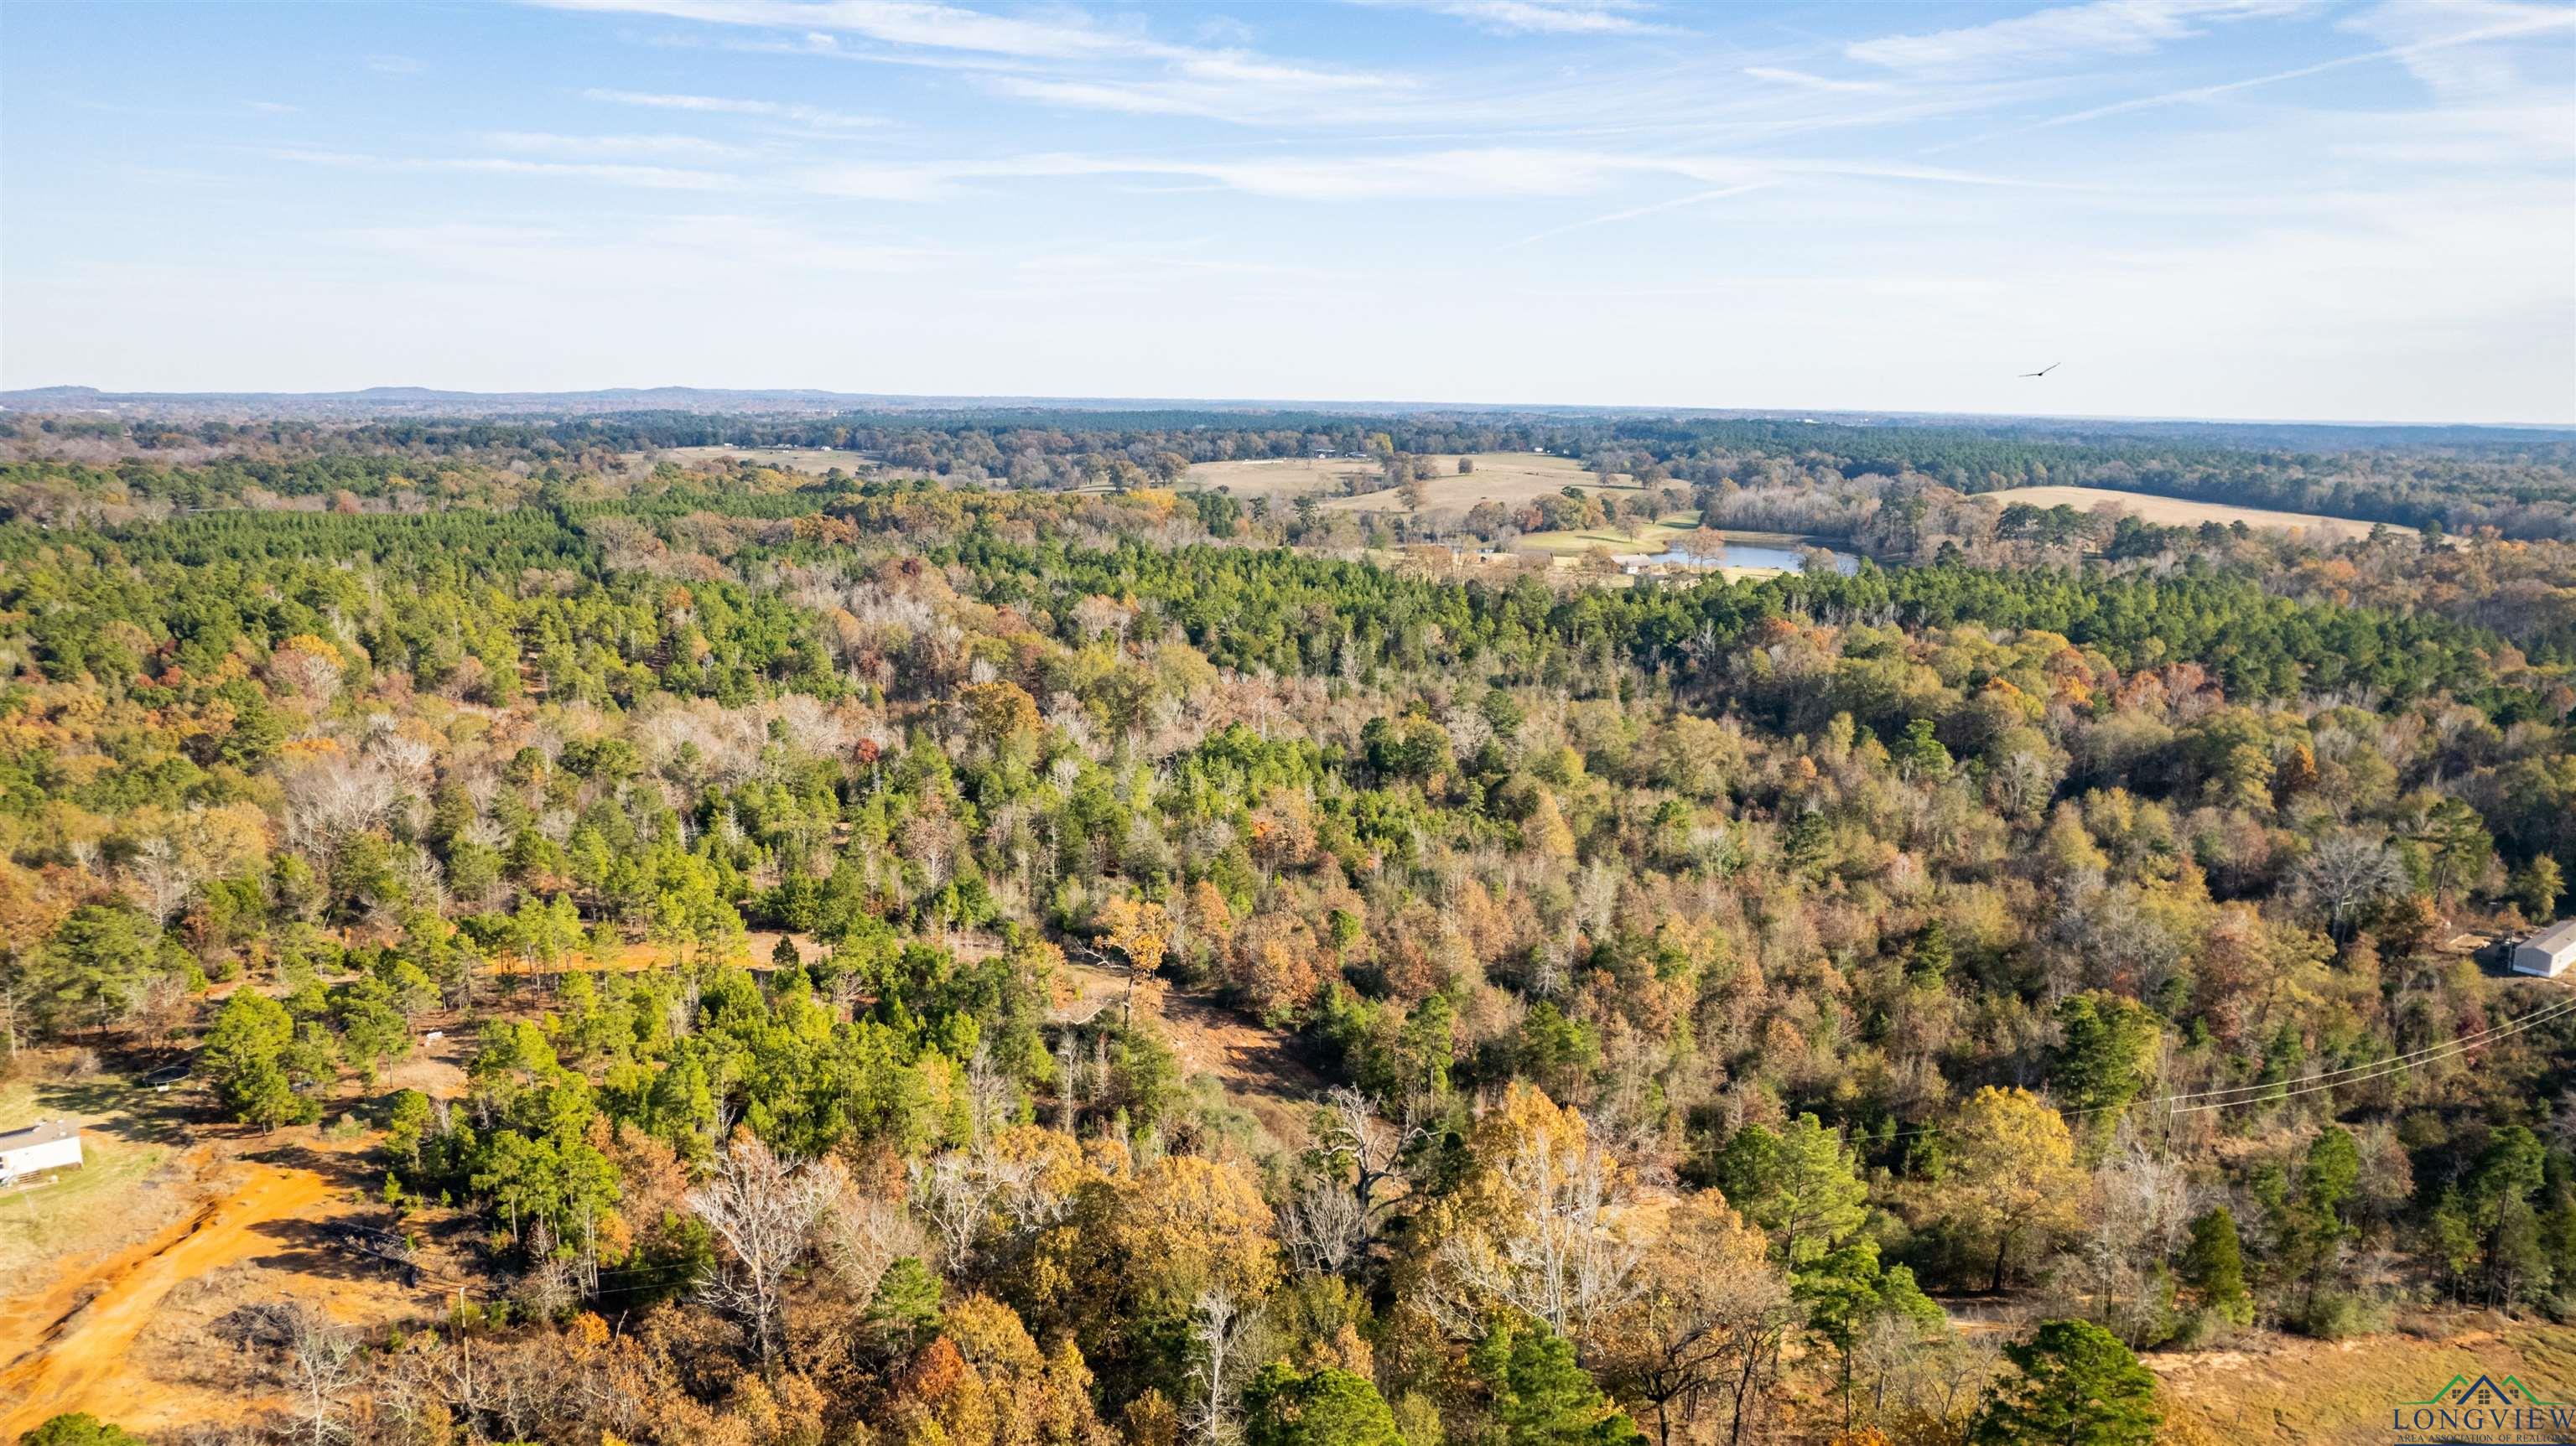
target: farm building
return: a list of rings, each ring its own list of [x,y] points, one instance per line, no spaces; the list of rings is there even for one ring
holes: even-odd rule
[[[41,1121],[33,1125],[0,1135],[0,1183],[7,1183],[56,1169],[80,1167],[83,1159],[79,1127],[70,1121]]]
[[[2517,973],[2553,977],[2560,975],[2576,962],[2576,918],[2569,918],[2536,932],[2520,942],[2512,951],[2510,968]]]

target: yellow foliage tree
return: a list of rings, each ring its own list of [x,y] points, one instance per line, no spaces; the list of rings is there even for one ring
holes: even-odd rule
[[[2002,1289],[2015,1245],[2072,1230],[2081,1216],[2088,1177],[2076,1167],[2074,1140],[2060,1115],[2026,1090],[1983,1087],[1963,1106],[1949,1134],[1942,1211],[1969,1236],[1991,1242],[1993,1249],[1991,1289]]]
[[[1168,1309],[1183,1309],[1202,1290],[1221,1288],[1241,1303],[1264,1296],[1280,1278],[1274,1216],[1254,1175],[1243,1167],[1195,1156],[1170,1155],[1156,1161],[1122,1184],[1109,1238],[1135,1288]]]
[[[997,681],[969,686],[958,697],[975,740],[984,747],[998,749],[1012,739],[1038,731],[1043,721],[1033,697],[1023,688],[1014,682]]]
[[[1124,1015],[1132,1021],[1138,982],[1151,978],[1163,964],[1171,935],[1171,923],[1161,904],[1122,897],[1102,905],[1097,917],[1102,941],[1125,958],[1129,969]]]

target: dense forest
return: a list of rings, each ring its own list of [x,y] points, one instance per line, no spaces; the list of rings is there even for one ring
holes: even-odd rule
[[[2576,487],[2559,444],[2247,453],[2207,440],[1558,418],[1031,415],[893,420],[687,417],[59,432],[20,421],[0,476],[0,1038],[13,1070],[81,1050],[188,1062],[213,1120],[264,1133],[340,1121],[367,1133],[372,1230],[445,1251],[487,1289],[390,1333],[299,1332],[275,1350],[304,1391],[295,1439],[387,1442],[1574,1446],[2187,1440],[2146,1361],[2273,1333],[2340,1341],[2444,1309],[2576,1318],[2576,999],[2480,963],[2479,946],[2559,916],[2576,850],[2576,540]],[[1394,455],[1550,448],[1729,520],[1868,540],[1856,573],[1615,585],[1580,571],[1463,579],[1384,550],[1469,519],[1323,517],[1171,488],[1192,461],[1370,446]],[[2045,480],[2316,510],[2478,535],[2338,542],[1997,508],[1974,493]],[[1183,1056],[1182,1003],[1269,1040],[1280,1089],[1253,1093]],[[854,453],[848,476],[649,455],[750,434]],[[473,1039],[454,1093],[387,1084],[434,1018]]]

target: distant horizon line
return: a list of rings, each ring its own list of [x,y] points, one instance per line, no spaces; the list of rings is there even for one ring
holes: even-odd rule
[[[1933,409],[1690,404],[1439,401],[1359,398],[1211,397],[847,391],[812,387],[726,387],[678,384],[560,389],[479,390],[400,384],[329,390],[112,390],[87,384],[67,383],[0,389],[0,411],[50,412],[77,400],[122,405],[256,403],[414,403],[504,404],[522,406],[663,396],[813,404],[878,403],[927,410],[1055,409],[1068,411],[1201,410],[1326,411],[1362,416],[1452,412],[1619,415],[1690,415],[1744,419],[1820,420],[1845,425],[1877,419],[2235,426],[2291,426],[2425,430],[2478,429],[2576,434],[2576,421],[2408,421],[2350,418],[2150,414],[1946,411]]]

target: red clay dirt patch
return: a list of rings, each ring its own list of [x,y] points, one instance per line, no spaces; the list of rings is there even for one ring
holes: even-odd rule
[[[270,1246],[255,1226],[310,1211],[328,1200],[330,1184],[316,1172],[243,1161],[239,1182],[226,1193],[210,1196],[180,1220],[125,1250],[66,1270],[44,1290],[10,1304],[0,1323],[0,1438],[11,1437],[63,1412],[83,1409],[131,1425],[154,1424],[162,1394],[131,1372],[132,1346],[173,1288]]]

